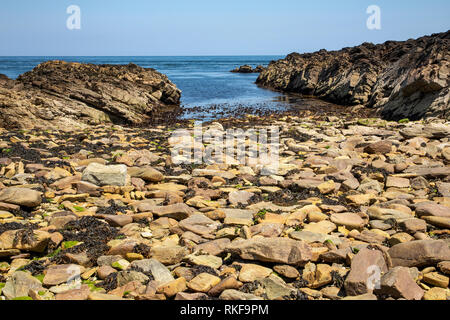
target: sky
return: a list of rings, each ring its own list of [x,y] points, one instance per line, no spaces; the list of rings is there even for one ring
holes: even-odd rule
[[[339,0],[193,0],[0,0],[0,56],[145,56],[186,55],[284,55],[294,52],[313,52],[321,49],[334,50],[360,44],[364,42],[381,43],[388,40],[404,40],[450,30],[450,0]],[[381,13],[381,30],[368,30],[366,23],[370,15],[366,11],[370,5],[378,5]],[[68,30],[67,25],[68,15],[67,8],[71,5],[77,5],[81,11],[81,29]]]

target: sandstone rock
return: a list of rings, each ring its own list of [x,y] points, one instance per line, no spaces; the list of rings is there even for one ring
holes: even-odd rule
[[[163,180],[164,179],[164,175],[162,173],[155,169],[150,167],[142,168],[132,167],[128,169],[128,172],[131,177],[144,179],[142,180],[146,181],[151,182],[159,182]]]
[[[262,298],[252,294],[248,294],[234,289],[229,289],[224,291],[223,291],[219,298],[221,300],[231,300],[238,301],[243,300],[241,301],[250,300],[265,300]]]
[[[241,225],[245,225],[249,226],[253,224],[253,211],[249,210],[231,209],[223,209],[221,210],[225,213],[225,217],[224,224]]]
[[[0,201],[12,204],[28,207],[35,207],[40,205],[42,200],[41,197],[41,193],[32,189],[22,188],[10,187],[12,188],[6,188],[0,191]]]
[[[47,246],[48,243],[51,236],[48,232],[36,230],[29,230],[22,229],[18,230],[10,230],[5,232],[0,235],[0,249],[6,250],[15,249],[27,251],[38,252],[43,252]]]
[[[202,292],[206,293],[221,282],[220,278],[207,273],[201,273],[193,279],[188,283],[188,287],[193,290],[198,292]]]
[[[446,261],[450,260],[450,250],[447,243],[441,240],[422,240],[418,241],[414,241],[398,244],[389,249],[389,254],[392,259],[393,266],[418,267],[432,266],[442,261]]]
[[[2,107],[0,114],[0,123],[7,127],[26,128],[39,127],[44,129],[53,128],[83,128],[90,124],[113,123],[125,123],[138,124],[168,118],[178,107],[181,93],[167,77],[152,69],[147,69],[131,64],[125,66],[115,65],[100,65],[73,63],[61,61],[49,61],[41,64],[31,71],[22,75],[16,80],[0,80],[0,99]]]
[[[371,250],[365,248],[358,252],[353,259],[351,265],[351,269],[349,274],[345,281],[345,288],[348,295],[353,296],[361,295],[366,293],[370,293],[380,283],[382,274],[388,271],[388,266],[382,252],[378,250]]]
[[[253,264],[244,264],[241,269],[239,273],[239,280],[243,282],[252,282],[254,281],[263,279],[269,276],[272,272],[272,270],[268,268],[261,266]]]
[[[47,271],[43,280],[43,284],[47,286],[58,285],[63,283],[67,283],[79,279],[80,275],[84,272],[84,268],[80,266],[72,264],[65,265],[61,265],[51,266]]]
[[[292,53],[284,59],[272,62],[258,77],[257,84],[280,90],[311,95],[343,105],[362,105],[380,108],[382,116],[389,119],[418,118],[425,116],[439,116],[444,117],[448,108],[448,102],[449,90],[447,72],[448,64],[446,59],[449,46],[449,31],[442,33],[402,42],[391,41],[377,45],[366,43],[359,46],[330,52],[325,50],[304,54]]]
[[[364,152],[371,154],[383,154],[390,153],[392,149],[392,142],[388,141],[381,141],[379,142],[373,143],[367,146],[364,150]]]
[[[377,293],[390,296],[397,299],[403,298],[409,300],[421,300],[425,292],[418,286],[411,276],[408,268],[404,267],[396,267],[388,271],[381,279],[380,289],[375,290]]]
[[[331,215],[330,220],[337,225],[344,226],[349,230],[354,229],[359,229],[363,228],[366,223],[360,216],[354,213],[338,213],[340,214],[335,214]]]
[[[38,291],[43,289],[42,284],[39,280],[32,276],[28,273],[20,271],[17,271],[7,280],[5,285],[2,290],[2,294],[9,300],[20,297],[25,297],[29,295],[29,290],[34,290]]]
[[[109,186],[107,185],[116,186],[125,186],[126,182],[127,171],[127,167],[124,165],[116,165],[106,166],[96,163],[91,163],[83,172],[82,180],[88,182],[92,183],[99,186]]]
[[[257,239],[241,240],[233,242],[228,246],[226,250],[231,253],[240,255],[241,258],[249,260],[255,260],[260,261],[281,263],[291,265],[302,265],[311,260],[312,256],[311,249],[306,243],[285,238],[266,238],[262,239]]]
[[[157,260],[153,259],[146,259],[144,260],[134,261],[131,263],[131,267],[136,268],[144,273],[150,273],[154,276],[154,281],[161,285],[165,284],[174,280],[174,278],[169,270],[161,263]]]
[[[446,289],[435,287],[436,288],[432,288],[425,293],[423,298],[425,299],[423,300],[434,301],[444,301],[448,300],[447,297],[447,293]]]
[[[417,205],[416,206],[416,214],[420,217],[425,216],[446,217],[450,217],[450,208],[433,202],[424,202]]]

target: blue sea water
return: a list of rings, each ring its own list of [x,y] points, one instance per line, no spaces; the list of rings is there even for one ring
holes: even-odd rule
[[[255,84],[258,74],[241,74],[233,73],[229,71],[241,65],[248,64],[253,66],[262,65],[267,66],[271,60],[277,60],[284,57],[278,56],[182,56],[148,57],[70,57],[41,56],[43,57],[0,57],[0,72],[14,79],[23,73],[31,70],[40,63],[50,60],[62,60],[74,62],[100,64],[127,64],[131,62],[141,66],[153,68],[164,74],[182,90],[182,105],[187,111],[183,117],[190,118],[201,116],[207,119],[213,119],[217,110],[230,111],[239,107],[246,107],[260,109],[280,110],[286,107],[286,103],[279,93],[260,88]],[[200,107],[201,111],[194,111],[193,107]]]

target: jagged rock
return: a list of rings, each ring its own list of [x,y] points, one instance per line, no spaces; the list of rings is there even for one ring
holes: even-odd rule
[[[449,84],[450,38],[450,31],[403,42],[388,41],[382,44],[375,45],[370,43],[364,43],[360,46],[334,51],[321,50],[317,52],[304,54],[292,53],[284,59],[272,62],[260,75],[256,83],[274,89],[311,95],[343,105],[364,105],[371,108],[379,108],[385,118],[399,120],[403,118],[416,119],[426,116],[436,116],[450,119],[449,106],[448,102],[450,94]]]
[[[0,78],[0,126],[8,128],[26,128],[39,127],[47,129],[51,127],[58,128],[72,128],[105,123],[120,123],[139,124],[154,120],[158,117],[166,117],[163,111],[168,109],[177,110],[180,101],[181,91],[164,75],[153,69],[139,67],[135,64],[123,65],[100,65],[72,63],[61,61],[50,61],[41,64],[31,71],[19,76],[17,80]]]

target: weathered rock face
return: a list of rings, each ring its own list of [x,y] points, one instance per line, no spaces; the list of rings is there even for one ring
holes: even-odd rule
[[[90,124],[117,123],[122,124],[139,124],[154,120],[158,116],[162,116],[162,111],[173,112],[177,110],[180,101],[181,91],[164,75],[153,69],[143,68],[133,64],[125,65],[98,65],[74,63],[69,63],[62,61],[51,61],[40,64],[33,70],[22,75],[16,80],[11,80],[6,77],[0,77],[0,127],[11,128],[29,128],[38,126],[47,127],[83,127]]]
[[[450,31],[403,42],[390,41],[377,45],[367,43],[351,48],[345,48],[339,51],[330,51],[323,50],[313,53],[304,54],[292,53],[284,59],[272,63],[259,76],[257,83],[274,89],[311,95],[333,102],[345,105],[364,105],[371,108],[378,108],[384,118],[398,120],[403,118],[416,119],[429,116],[436,116],[450,119],[449,99],[450,95],[449,85],[450,51]]]
[[[239,67],[229,72],[236,73],[259,73],[261,72],[266,69],[261,65],[256,66],[258,67],[253,68],[249,65],[244,65]]]

